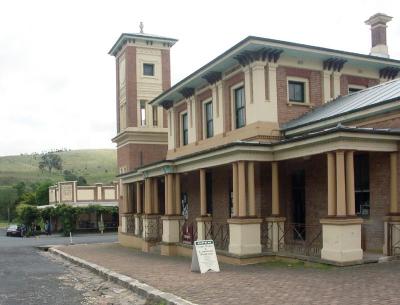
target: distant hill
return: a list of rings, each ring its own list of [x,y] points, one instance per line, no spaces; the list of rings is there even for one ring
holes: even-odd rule
[[[116,150],[110,149],[93,149],[89,150],[77,150],[65,151],[56,153],[63,159],[63,170],[70,170],[78,176],[84,176],[89,184],[100,183],[109,183],[114,180],[117,173],[116,154]],[[63,177],[60,171],[54,170],[51,174],[47,171],[43,171],[39,170],[38,165],[40,158],[40,154],[33,154],[29,155],[7,156],[0,157],[0,187],[10,186],[22,181],[26,183],[38,182],[42,180],[49,179],[55,181],[63,181]]]

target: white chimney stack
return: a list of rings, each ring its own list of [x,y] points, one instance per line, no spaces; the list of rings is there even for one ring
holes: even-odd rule
[[[392,20],[392,17],[381,13],[377,13],[369,18],[365,23],[371,26],[371,50],[370,55],[382,57],[389,58],[389,56],[386,35],[386,30],[387,26],[386,23]]]

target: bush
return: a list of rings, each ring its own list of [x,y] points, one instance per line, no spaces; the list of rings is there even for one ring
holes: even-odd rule
[[[40,221],[40,211],[34,206],[22,204],[19,204],[16,209],[17,216],[19,221],[26,226],[27,230],[28,233],[32,233],[33,229],[32,225],[36,225],[36,223]]]
[[[79,213],[79,208],[75,208],[71,206],[65,205],[61,205],[56,207],[56,215],[60,217],[59,218],[62,224],[63,235],[67,236],[76,229],[76,223],[77,217]]]

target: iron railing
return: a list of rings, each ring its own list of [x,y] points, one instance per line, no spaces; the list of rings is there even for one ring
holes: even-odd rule
[[[400,255],[400,224],[390,223],[388,225],[388,255],[393,256]]]
[[[286,223],[284,232],[280,234],[279,246],[279,250],[307,256],[312,256],[319,257],[321,253],[322,243],[322,227],[320,224],[314,225],[309,225],[297,223]]]
[[[163,228],[161,217],[157,217],[147,222],[147,227],[144,238],[146,241],[155,242],[159,242],[162,240],[162,236]],[[142,225],[142,231],[143,229],[143,218],[141,219]]]
[[[125,215],[126,227],[127,227],[126,232],[128,234],[135,234],[135,218],[133,214],[129,214],[131,215]]]
[[[269,231],[269,226],[270,224],[266,221],[264,220],[261,224],[260,228],[261,230],[260,235],[261,239],[261,243],[263,250],[264,251],[268,251],[272,250],[272,239],[270,238]]]
[[[142,237],[143,233],[143,219],[142,215],[138,215],[137,217],[139,218],[139,222],[138,220],[139,225],[139,229],[137,233],[138,238],[139,237]]]
[[[206,239],[210,239],[214,241],[215,248],[221,250],[228,250],[229,242],[229,225],[227,222],[219,221],[214,221],[214,220],[211,222],[206,222],[206,232],[205,237]]]

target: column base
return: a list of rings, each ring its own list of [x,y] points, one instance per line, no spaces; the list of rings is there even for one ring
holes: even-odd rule
[[[284,248],[284,241],[283,237],[285,232],[285,224],[286,218],[284,217],[272,216],[265,219],[268,225],[268,241],[267,248],[273,251],[274,252],[278,252],[279,250]]]
[[[142,236],[144,241],[151,242],[155,242],[161,240],[159,224],[159,221],[160,215],[151,215],[145,214],[142,216],[143,222],[143,231]]]
[[[180,234],[181,232],[180,227],[181,229],[180,222],[185,218],[182,216],[177,216],[167,215],[161,217],[163,229],[162,241],[165,243],[178,243],[180,240]]]
[[[197,226],[197,240],[205,240],[207,236],[207,232],[210,228],[211,223],[212,221],[212,217],[208,216],[204,216],[196,218]]]
[[[134,233],[136,236],[140,236],[141,234],[141,229],[140,231],[141,222],[140,224],[141,218],[141,214],[135,214],[134,217],[135,227],[135,231]]]
[[[254,218],[232,218],[227,221],[229,225],[229,246],[228,251],[233,254],[237,255],[241,255],[258,254],[262,252],[260,231],[261,227],[262,219]]]
[[[320,220],[322,225],[323,239],[323,247],[321,251],[321,258],[323,259],[341,263],[345,263],[355,261],[363,260],[363,251],[361,247],[361,227],[363,220],[359,218],[326,218]]]
[[[177,255],[177,251],[176,247],[178,247],[174,244],[161,244],[161,255],[166,256],[175,256]]]
[[[120,232],[125,233],[127,233],[127,217],[124,215],[121,216],[121,221]]]

